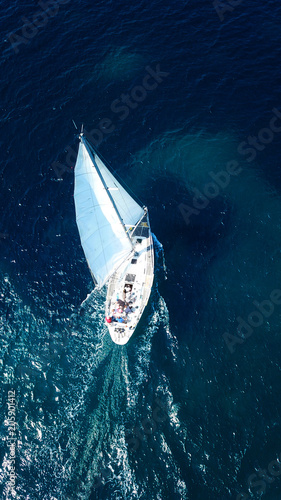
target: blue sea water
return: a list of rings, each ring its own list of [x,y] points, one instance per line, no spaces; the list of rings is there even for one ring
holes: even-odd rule
[[[280,58],[281,54],[280,7],[276,0],[258,4],[252,1],[212,2],[143,0],[138,3],[70,0],[58,5],[50,2],[45,15],[38,17],[45,4],[3,0],[0,6],[1,36],[1,125],[0,274],[1,468],[1,499],[56,500],[95,499],[118,500],[239,500],[251,498],[281,499],[281,420],[280,299],[280,240],[281,183],[280,178],[281,99]],[[104,320],[105,291],[95,292],[80,244],[73,202],[73,168],[78,141],[72,119],[80,129],[82,122],[113,169],[149,209],[156,254],[155,280],[149,305],[131,341],[124,348],[112,344]],[[15,391],[16,448],[15,459],[15,487],[9,487],[12,458],[9,437],[8,391]],[[164,74],[148,79],[147,75],[160,70]],[[211,184],[220,171],[220,184]],[[153,89],[142,91],[145,80]],[[126,94],[132,104],[120,103]],[[243,323],[239,337],[237,329]]]

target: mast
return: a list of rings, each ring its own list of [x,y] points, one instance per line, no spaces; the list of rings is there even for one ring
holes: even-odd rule
[[[122,226],[127,237],[130,242],[132,250],[134,248],[130,237],[127,231],[124,223],[119,212],[115,202],[105,182],[97,164],[90,148],[87,143],[86,138],[85,140],[84,136],[82,132],[79,137],[81,141],[84,145],[92,161],[98,175],[103,185],[110,200],[115,211]]]

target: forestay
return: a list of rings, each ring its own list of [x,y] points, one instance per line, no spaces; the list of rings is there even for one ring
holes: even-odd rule
[[[99,287],[102,287],[109,278],[128,256],[132,250],[132,244],[125,230],[124,225],[135,225],[143,215],[144,211],[133,199],[118,182],[95,153],[91,151],[94,159],[94,164],[83,140],[80,144],[75,169],[75,184],[74,195],[76,214],[76,218],[82,246],[89,266]],[[101,175],[108,189],[106,189],[99,175]],[[115,208],[114,204],[118,210],[120,218]],[[113,197],[113,203],[109,195]]]

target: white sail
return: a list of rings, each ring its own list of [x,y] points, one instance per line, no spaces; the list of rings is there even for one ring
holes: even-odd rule
[[[132,244],[122,224],[135,224],[143,214],[143,210],[120,185],[97,156],[93,153],[94,161],[97,165],[98,171],[91,158],[84,143],[80,142],[75,169],[75,185],[74,194],[76,214],[76,218],[82,246],[89,266],[99,287],[103,286],[108,279],[129,255],[132,249]]]
[[[109,187],[111,195],[112,196],[117,207],[119,213],[125,225],[135,225],[144,214],[144,210],[127,192],[115,178],[112,174],[106,167],[101,160],[96,154],[95,156],[95,160],[98,166],[107,186]]]

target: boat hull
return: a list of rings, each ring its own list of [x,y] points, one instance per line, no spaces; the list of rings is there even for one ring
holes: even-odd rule
[[[109,281],[106,302],[106,320],[110,335],[114,343],[121,345],[126,344],[132,336],[147,304],[150,294],[154,276],[154,257],[153,242],[149,224],[148,213],[133,232],[131,237],[134,247],[134,251],[113,275]]]

